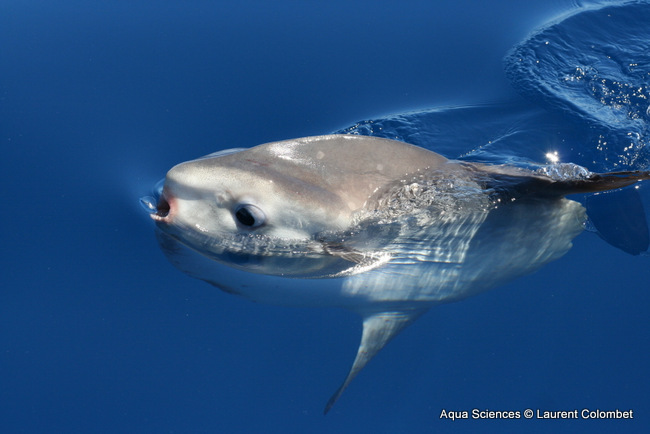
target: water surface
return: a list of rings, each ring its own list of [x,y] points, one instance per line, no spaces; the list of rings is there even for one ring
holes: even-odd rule
[[[589,232],[578,237],[567,256],[536,273],[479,297],[434,309],[391,343],[363,372],[328,416],[322,417],[323,405],[346,371],[356,349],[360,325],[356,316],[339,310],[282,308],[256,304],[224,294],[173,269],[158,250],[150,223],[137,202],[173,164],[219,150],[350,128],[361,133],[394,135],[452,157],[519,164],[542,161],[549,151],[592,170],[647,169],[648,32],[648,3],[634,2],[605,11],[602,3],[558,1],[536,4],[507,0],[489,3],[408,1],[385,6],[369,1],[333,1],[318,5],[295,2],[132,2],[7,0],[0,5],[0,137],[2,144],[3,235],[0,304],[0,432],[412,432],[601,429],[646,432],[648,411],[647,288],[650,277],[647,256],[631,256]],[[527,409],[634,409],[634,421],[440,421],[440,409]],[[648,186],[640,187],[641,204],[647,207]]]

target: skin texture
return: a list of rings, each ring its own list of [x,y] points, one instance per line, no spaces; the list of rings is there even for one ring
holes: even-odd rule
[[[361,136],[327,135],[266,144],[237,152],[216,154],[177,165],[168,172],[156,212],[152,213],[161,246],[174,266],[225,291],[259,302],[287,305],[344,307],[363,317],[363,332],[357,356],[347,377],[325,407],[326,413],[362,368],[390,340],[432,306],[466,298],[533,271],[568,252],[572,239],[584,229],[585,209],[578,203],[564,198],[566,194],[599,191],[622,187],[649,177],[648,173],[636,172],[556,178],[536,172],[508,166],[490,166],[453,161],[428,150],[392,140]]]
[[[422,170],[446,164],[448,160],[438,154],[413,146],[383,139],[372,139],[372,153],[368,152],[367,139],[357,136],[322,136],[262,145],[245,151],[220,157],[197,160],[175,166],[167,175],[165,186],[165,197],[175,198],[177,207],[186,207],[184,200],[217,200],[224,211],[231,212],[232,208],[242,203],[252,203],[264,209],[269,218],[265,225],[255,232],[283,238],[303,238],[324,229],[344,229],[350,225],[353,214],[361,209],[376,189],[394,180]],[[231,231],[238,230],[235,222],[229,222],[225,215],[219,215],[219,224]],[[183,211],[179,210],[178,220],[184,217]],[[201,212],[200,207],[194,205],[194,212]],[[284,206],[290,201],[291,207]]]

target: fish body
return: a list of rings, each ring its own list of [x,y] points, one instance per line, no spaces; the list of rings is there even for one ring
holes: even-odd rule
[[[363,319],[363,332],[358,352],[348,376],[326,406],[326,413],[360,370],[393,337],[432,306],[472,296],[533,271],[567,253],[573,240],[584,228],[586,214],[583,205],[564,197],[568,194],[607,190],[622,187],[650,177],[647,172],[630,172],[599,175],[583,170],[572,176],[562,176],[510,166],[488,165],[450,160],[434,152],[394,140],[352,135],[327,135],[269,143],[244,150],[224,151],[177,165],[168,172],[156,209],[151,215],[156,222],[160,246],[176,267],[225,291],[258,302],[298,306],[341,307],[358,313]]]

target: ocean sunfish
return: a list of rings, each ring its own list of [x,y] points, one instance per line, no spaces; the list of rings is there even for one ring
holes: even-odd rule
[[[283,305],[344,307],[363,317],[363,331],[358,351],[348,375],[324,408],[326,414],[355,376],[388,341],[432,306],[466,298],[528,273],[564,255],[570,248],[572,239],[584,229],[586,214],[582,204],[565,198],[566,194],[602,191],[623,187],[650,177],[649,172],[624,172],[595,175],[578,166],[557,164],[533,170],[504,165],[488,165],[450,160],[429,150],[393,140],[355,135],[328,135],[268,143],[251,148],[223,151],[177,165],[167,173],[160,197],[143,199],[156,223],[158,240],[165,254],[176,267],[223,290],[259,302]]]

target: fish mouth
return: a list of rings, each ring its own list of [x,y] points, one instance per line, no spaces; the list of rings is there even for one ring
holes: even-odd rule
[[[169,219],[171,212],[171,207],[170,203],[167,199],[163,193],[160,197],[156,206],[156,211],[151,214],[151,218],[157,221],[166,221]]]
[[[174,201],[172,197],[164,186],[165,179],[161,179],[155,186],[152,192],[153,196],[145,196],[140,198],[140,203],[142,206],[152,219],[158,222],[164,222],[169,223],[174,206],[173,207]]]

